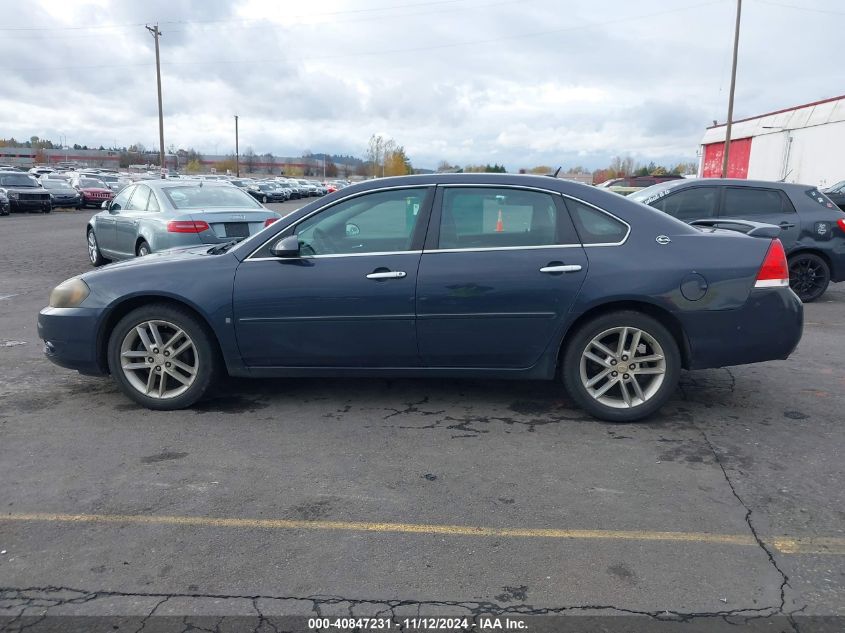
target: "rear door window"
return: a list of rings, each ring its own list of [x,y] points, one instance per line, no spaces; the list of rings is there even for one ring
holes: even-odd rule
[[[486,187],[449,187],[444,189],[439,236],[439,249],[509,248],[542,246],[577,243],[577,239],[568,220],[558,209],[553,196],[545,192],[508,188]]]
[[[689,222],[696,220],[713,218],[716,214],[719,187],[693,187],[669,194],[650,204],[656,208],[682,221]]]
[[[790,201],[782,191],[775,189],[770,189],[743,187],[725,187],[723,206],[720,215],[724,217],[770,216],[796,212]]]

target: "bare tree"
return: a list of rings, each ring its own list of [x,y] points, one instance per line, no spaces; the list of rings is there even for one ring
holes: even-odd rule
[[[243,154],[243,163],[246,168],[246,173],[254,173],[256,165],[258,161],[257,156],[252,146],[248,146],[245,150]]]
[[[366,159],[371,168],[371,176],[375,177],[378,176],[382,168],[384,158],[386,139],[380,135],[373,134],[369,140],[366,152]]]

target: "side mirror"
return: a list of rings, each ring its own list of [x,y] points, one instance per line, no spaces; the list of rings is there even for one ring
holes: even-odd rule
[[[108,210],[109,208],[109,201],[103,201],[101,205],[101,209]]]
[[[292,235],[283,238],[274,244],[271,249],[271,253],[276,257],[285,258],[294,258],[300,256],[300,249],[298,236]]]

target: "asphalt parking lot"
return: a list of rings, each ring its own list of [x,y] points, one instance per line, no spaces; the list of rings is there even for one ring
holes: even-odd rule
[[[726,616],[785,622],[799,630],[804,616],[845,615],[845,486],[843,407],[845,403],[845,283],[832,288],[820,302],[806,306],[804,339],[790,360],[684,374],[679,392],[658,418],[629,426],[598,422],[573,407],[559,384],[492,381],[343,379],[230,380],[213,398],[188,412],[144,411],[120,394],[110,379],[84,377],[54,366],[43,358],[34,321],[55,283],[89,269],[83,232],[92,210],[0,217],[0,615],[85,614],[105,615],[430,614],[630,614],[711,622]],[[269,205],[285,211],[299,204]]]

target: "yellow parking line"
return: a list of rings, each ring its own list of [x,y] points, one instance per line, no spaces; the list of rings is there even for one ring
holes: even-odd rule
[[[744,546],[757,545],[752,535],[636,530],[601,530],[522,528],[504,528],[477,526],[375,522],[278,519],[221,518],[217,517],[38,513],[19,513],[0,515],[0,521],[70,523],[166,525],[234,528],[365,532],[427,534],[458,536],[565,539],[578,540],[608,540],[699,543]],[[845,554],[845,538],[829,537],[776,537],[766,541],[783,554]]]

